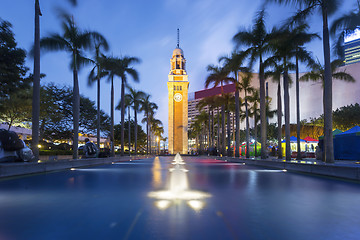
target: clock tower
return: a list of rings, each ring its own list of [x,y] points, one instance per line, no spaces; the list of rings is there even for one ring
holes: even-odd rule
[[[177,47],[174,49],[171,60],[170,59],[171,69],[168,78],[167,87],[168,85],[168,114],[169,112],[168,121],[168,139],[169,143],[168,148],[170,154],[174,154],[178,153],[183,154],[188,154],[188,128],[187,130],[188,122],[188,88],[189,84],[188,80],[188,76],[186,72],[185,67],[186,59],[185,61],[183,50],[179,46],[179,37],[178,39]]]

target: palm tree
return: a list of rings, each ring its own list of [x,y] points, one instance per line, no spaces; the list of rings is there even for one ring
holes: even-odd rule
[[[67,14],[63,13],[61,17],[63,21],[62,26],[63,34],[61,35],[55,33],[50,35],[49,37],[42,38],[40,41],[40,47],[45,50],[50,51],[58,51],[62,50],[70,53],[72,58],[70,66],[73,71],[73,93],[74,91],[73,100],[73,121],[74,127],[73,150],[73,158],[76,159],[78,158],[78,143],[79,121],[79,116],[80,98],[79,91],[78,74],[78,70],[83,64],[89,63],[88,59],[83,57],[82,50],[91,48],[94,41],[102,42],[105,41],[104,37],[100,34],[96,32],[83,31],[76,26],[74,21],[72,17]]]
[[[235,107],[233,103],[235,102],[235,97],[231,94],[222,94],[222,100],[224,107],[225,105],[226,114],[227,132],[227,150],[227,156],[232,156],[231,151],[231,130],[230,125],[231,121],[230,116],[231,109],[234,109]]]
[[[231,80],[228,76],[229,72],[226,68],[217,67],[213,65],[209,65],[206,70],[210,72],[210,73],[205,82],[205,87],[208,88],[212,83],[214,88],[220,85],[221,85],[221,91],[224,84],[224,83],[228,83],[232,81]],[[221,123],[222,127],[221,126],[222,132],[222,138],[221,136],[222,141],[221,142],[222,146],[221,151],[224,156],[225,154],[225,106],[226,105],[222,104],[221,108],[222,124]]]
[[[125,110],[127,107],[128,111],[128,143],[129,155],[131,155],[131,126],[130,109],[132,104],[131,102],[131,98],[127,93],[124,98],[125,104]],[[115,109],[117,110],[121,110],[121,99],[120,101],[116,107]]]
[[[208,115],[205,111],[201,111],[195,118],[195,120],[193,124],[191,125],[191,129],[195,135],[198,140],[199,144],[199,148],[198,150],[199,154],[203,154],[203,152],[204,148],[203,148],[205,141],[204,139],[206,134],[204,133],[205,131],[205,127],[207,124],[209,120]]]
[[[264,55],[268,50],[268,43],[270,36],[266,31],[265,22],[265,10],[263,9],[258,12],[254,21],[254,24],[251,30],[242,29],[233,37],[233,41],[235,42],[237,47],[242,46],[249,47],[245,52],[250,55],[250,65],[252,65],[254,60],[258,58],[259,60],[259,76],[260,98],[260,110],[261,132],[261,144],[265,146],[267,137],[266,130],[266,121],[265,88],[265,81],[263,59]],[[264,147],[261,150],[261,158],[264,159],[267,157]]]
[[[313,58],[309,52],[305,49],[303,45],[310,42],[315,38],[321,38],[317,34],[307,33],[306,30],[310,27],[306,24],[302,24],[290,30],[291,32],[289,42],[293,44],[294,47],[293,52],[295,53],[296,83],[296,100],[297,122],[297,159],[299,160],[301,159],[300,134],[301,125],[300,120],[300,98],[299,77],[299,61],[303,62],[308,64],[308,66],[314,64]]]
[[[250,114],[254,119],[254,135],[255,143],[254,147],[255,151],[255,158],[257,155],[257,124],[259,120],[260,116],[259,106],[258,104],[260,99],[259,97],[259,93],[258,89],[255,89],[252,94],[249,98],[249,101],[253,104],[251,108],[250,109]],[[270,109],[271,99],[267,99],[266,108],[266,115],[271,118],[275,115],[277,111],[271,111]],[[266,146],[261,146],[261,148],[266,148]]]
[[[129,74],[137,83],[139,80],[138,73],[135,69],[130,66],[131,64],[140,62],[141,61],[137,58],[133,57],[124,57],[116,60],[117,64],[117,73],[116,73],[121,79],[121,99],[124,99],[125,95],[125,84],[127,81],[127,74]],[[121,100],[121,155],[124,155],[124,123],[125,105],[125,101]]]
[[[195,138],[195,143],[197,153],[198,152],[200,151],[199,146],[199,137],[202,130],[202,127],[200,122],[195,119],[196,120],[192,122],[189,128],[189,138]],[[199,115],[195,117],[197,118]]]
[[[40,22],[39,18],[43,15],[41,13],[39,0],[35,0],[35,22],[34,26],[35,30],[34,31],[34,47],[33,51],[34,59],[34,63],[33,78],[34,76],[33,85],[32,120],[32,149],[35,159],[39,159],[39,151],[38,147],[39,139],[39,130],[40,108]],[[75,6],[77,5],[77,0],[69,0],[70,3]]]
[[[40,6],[39,4],[39,0],[35,0],[35,22],[34,45],[34,70],[33,75],[34,79],[33,84],[33,91],[32,114],[32,150],[34,154],[35,160],[39,159],[39,151],[38,147],[39,141],[39,132],[40,110],[40,23],[39,16],[41,16]]]
[[[154,117],[154,114],[152,114],[149,119],[149,124],[150,140],[150,144],[149,149],[150,147],[150,153],[152,153],[152,145],[151,147],[152,139],[153,137],[157,137],[158,136],[160,138],[163,131],[162,122]],[[156,146],[153,146],[155,149],[156,150]],[[157,152],[155,151],[154,151],[155,154]],[[146,120],[146,119],[147,118],[143,119]]]
[[[289,88],[290,82],[289,71],[295,69],[295,65],[290,61],[295,55],[293,51],[293,45],[291,37],[292,37],[291,33],[288,29],[282,30],[278,30],[274,29],[272,32],[272,37],[270,46],[275,54],[267,60],[281,63],[282,67],[282,71],[284,84],[283,83],[284,91],[284,97],[285,129],[286,151],[286,160],[289,161],[291,160],[290,133],[290,109]]]
[[[105,61],[104,68],[107,71],[109,71],[109,76],[113,82],[114,75],[121,78],[121,115],[121,155],[124,155],[124,135],[125,101],[124,102],[125,94],[125,85],[127,81],[127,75],[130,75],[134,81],[138,82],[139,80],[138,72],[133,68],[129,65],[140,62],[139,58],[126,56],[121,58],[113,57],[109,58]],[[112,101],[112,111],[113,109],[113,99]],[[113,86],[111,90],[113,91]]]
[[[158,106],[154,103],[150,101],[150,99],[151,95],[147,95],[141,99],[141,104],[140,111],[143,111],[145,115],[145,117],[142,122],[146,122],[146,126],[147,142],[147,154],[149,154],[149,145],[150,137],[149,139],[150,127],[150,119],[154,114],[155,110],[158,109]],[[151,149],[151,145],[150,143],[150,147]]]
[[[208,113],[208,120],[209,118],[208,125],[208,138],[209,142],[208,144],[209,148],[213,148],[214,146],[214,142],[213,138],[214,134],[214,109],[216,106],[217,97],[215,96],[209,96],[211,97],[206,97],[200,100],[196,107],[201,111],[206,107],[207,107]]]
[[[282,69],[284,77],[284,90],[285,120],[286,149],[286,160],[291,160],[290,143],[290,117],[288,88],[289,82],[289,78],[288,74],[289,70],[295,69],[297,82],[296,83],[297,112],[297,137],[298,139],[297,144],[298,148],[297,155],[297,159],[301,159],[300,136],[300,113],[299,90],[299,61],[307,63],[308,66],[314,63],[310,53],[306,51],[303,46],[305,43],[310,41],[318,35],[314,34],[309,34],[304,31],[309,27],[304,24],[302,24],[292,29],[288,27],[280,30],[274,29],[272,32],[272,40],[270,41],[270,45],[275,55],[269,59],[270,65],[278,62],[282,62]],[[295,57],[295,65],[290,61]]]
[[[246,55],[244,52],[236,52],[234,51],[231,55],[230,57],[222,57],[218,60],[221,61],[225,61],[225,65],[224,68],[225,68],[230,72],[232,72],[234,77],[232,78],[232,82],[235,83],[235,127],[236,125],[235,134],[235,157],[239,157],[240,135],[240,118],[239,113],[240,107],[239,100],[240,102],[239,91],[241,90],[238,79],[238,73],[239,71],[243,71],[248,72],[248,69],[244,67],[241,67],[245,59]]]
[[[156,119],[152,118],[154,119],[151,119],[151,127],[153,134],[154,134],[157,146],[157,152],[159,155],[160,151],[160,139],[162,138],[161,136],[164,132],[164,127],[163,129],[162,122],[160,120]]]
[[[142,91],[138,91],[135,89],[129,86],[127,86],[129,92],[130,93],[126,94],[125,99],[128,99],[130,107],[131,105],[134,111],[134,120],[135,128],[134,132],[135,144],[135,153],[137,153],[137,134],[138,136],[137,129],[137,113],[140,111],[141,101],[142,98],[146,97],[146,94]],[[117,107],[118,110],[119,108],[120,110],[121,106],[120,102]]]
[[[107,72],[102,69],[101,62],[101,55],[100,48],[103,48],[104,50],[108,50],[108,44],[105,40],[105,42],[99,42],[95,43],[95,57],[91,61],[94,65],[88,77],[88,85],[91,86],[96,80],[97,84],[97,146],[99,150],[100,148],[100,82],[101,78],[108,74],[107,73]]]
[[[265,0],[269,2],[274,2],[288,4],[292,4],[296,5],[301,8],[292,19],[296,21],[305,19],[316,10],[322,13],[323,31],[323,38],[324,61],[325,65],[324,72],[324,77],[325,81],[324,86],[324,100],[325,98],[324,106],[324,146],[325,150],[324,158],[325,162],[330,163],[334,162],[333,140],[332,133],[332,83],[330,55],[329,31],[328,20],[328,15],[335,13],[339,6],[341,2],[340,0]]]
[[[244,92],[244,102],[245,108],[246,128],[246,145],[247,149],[249,149],[250,138],[249,129],[249,122],[248,103],[248,93],[253,93],[253,92],[255,89],[251,86],[252,74],[253,73],[247,72],[242,74],[241,75],[241,81],[239,82],[239,86]],[[246,158],[248,158],[250,157],[249,152],[250,151],[247,151],[246,154]]]
[[[259,91],[258,89],[254,89],[251,96],[249,96],[249,100],[252,104],[252,105],[249,110],[250,110],[250,114],[248,114],[254,118],[254,141],[255,139],[254,146],[254,156],[257,157],[257,127],[259,111],[259,99],[260,101],[259,95]],[[248,156],[250,149],[247,145],[247,149],[246,153]],[[265,148],[265,146],[263,145],[261,145],[261,149]]]
[[[104,71],[107,73],[108,78],[107,80],[111,82],[111,93],[110,100],[111,104],[110,109],[110,116],[111,120],[110,129],[110,155],[111,157],[115,157],[114,144],[114,86],[115,66],[115,62],[113,58],[111,57],[102,56],[99,60],[100,61],[100,65],[103,66]]]
[[[265,73],[265,77],[267,78],[271,77],[274,82],[278,83],[277,94],[277,115],[278,135],[278,140],[277,138],[278,144],[278,159],[282,159],[283,158],[282,153],[282,147],[281,143],[282,139],[282,110],[281,89],[281,78],[283,71],[283,66],[279,63],[273,59],[268,58],[264,65],[271,67],[273,71],[268,71]]]

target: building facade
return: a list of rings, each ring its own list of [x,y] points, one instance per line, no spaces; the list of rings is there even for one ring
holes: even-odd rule
[[[171,60],[170,59],[171,69],[168,78],[167,87],[168,85],[168,143],[169,141],[168,148],[170,154],[174,154],[178,153],[183,154],[188,154],[188,86],[189,88],[188,76],[185,69],[186,64],[186,60],[184,56],[183,50],[179,48],[179,43],[173,52]]]
[[[356,29],[353,33],[346,35],[344,39],[344,54],[345,60],[344,58],[345,65],[347,65],[355,63],[360,62],[360,30],[358,29]]]

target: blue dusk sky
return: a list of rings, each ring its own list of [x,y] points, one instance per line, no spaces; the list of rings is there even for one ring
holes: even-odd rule
[[[41,31],[41,37],[45,37],[52,33],[60,33],[61,27],[56,8],[62,8],[74,15],[75,21],[79,28],[100,32],[109,41],[110,49],[106,54],[117,56],[134,56],[140,58],[142,62],[134,66],[140,76],[140,82],[136,83],[129,78],[130,85],[135,88],[151,94],[151,100],[159,106],[156,117],[164,123],[165,136],[167,136],[168,118],[167,80],[170,67],[170,59],[177,42],[177,34],[176,29],[180,27],[180,46],[183,50],[187,63],[187,71],[190,83],[189,92],[197,91],[204,88],[204,82],[207,76],[206,66],[210,64],[217,64],[219,56],[230,54],[234,47],[232,39],[241,26],[250,27],[255,14],[262,6],[263,0],[168,0],[154,0],[150,1],[140,0],[124,1],[106,0],[78,0],[78,7],[73,7],[67,1],[40,0],[41,11],[43,15],[40,19]],[[18,46],[29,51],[33,44],[34,28],[34,0],[3,0],[0,9],[0,18],[12,23]],[[71,71],[69,67],[70,56],[63,52],[49,52],[41,54],[41,72],[47,76],[42,80],[42,84],[53,82],[60,85],[72,86],[73,80]],[[279,26],[283,21],[295,12],[294,8],[272,4],[267,7],[267,26],[269,30],[275,25]],[[96,86],[87,87],[87,77],[91,67],[84,67],[79,72],[80,93],[96,102]],[[104,78],[101,93],[101,109],[110,114],[110,84]],[[309,45],[308,49],[323,63],[322,43],[319,39]],[[344,0],[337,14],[330,18],[330,22],[335,17],[348,12],[355,7],[356,0]],[[311,20],[311,31],[321,34],[322,28],[322,18],[316,14]],[[115,79],[115,100],[117,105],[120,99],[120,79]],[[28,57],[26,64],[32,73],[33,60]],[[115,111],[115,124],[120,122],[120,111]],[[94,53],[87,53],[90,58]]]

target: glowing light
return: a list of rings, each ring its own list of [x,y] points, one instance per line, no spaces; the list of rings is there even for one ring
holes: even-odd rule
[[[184,168],[183,161],[178,153],[175,157],[174,161],[176,164],[173,168],[169,169],[170,174],[169,185],[169,189],[160,191],[156,191],[148,193],[148,197],[154,198],[160,200],[154,203],[160,209],[164,209],[168,208],[171,204],[175,202],[175,203],[179,200],[187,200],[188,205],[195,210],[198,211],[204,207],[205,203],[198,200],[202,199],[207,198],[211,196],[210,194],[206,193],[200,191],[190,190],[188,186],[188,181],[187,174],[188,170]]]
[[[287,172],[287,170],[285,169],[282,170],[283,172]]]
[[[187,203],[190,207],[196,211],[199,211],[204,208],[205,204],[204,202],[197,200],[191,200],[187,202]]]
[[[39,143],[38,148],[42,148],[42,147]]]
[[[171,202],[167,200],[160,200],[155,202],[156,207],[160,209],[160,210],[164,210],[168,208],[171,204]]]
[[[277,173],[282,172],[285,170],[278,170],[264,169],[260,169],[258,170],[251,170],[249,171],[258,172],[275,172],[273,173],[279,172]]]
[[[77,170],[74,168],[70,168],[71,171]]]

